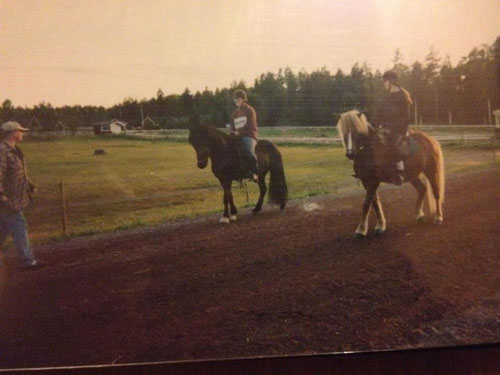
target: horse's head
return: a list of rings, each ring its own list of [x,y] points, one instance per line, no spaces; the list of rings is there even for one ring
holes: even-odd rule
[[[200,169],[204,169],[207,166],[210,155],[210,141],[207,133],[202,126],[195,126],[190,129],[188,141],[192,145],[196,152],[197,158],[197,165]]]
[[[337,125],[338,132],[346,151],[346,157],[352,160],[355,158],[357,153],[363,148],[366,143],[366,138],[373,129],[366,119],[365,115],[355,109],[342,114]]]

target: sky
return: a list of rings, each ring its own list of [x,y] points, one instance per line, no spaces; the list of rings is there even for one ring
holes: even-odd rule
[[[150,99],[161,89],[165,95],[180,94],[187,88],[192,92],[228,87],[235,81],[243,80],[250,86],[263,73],[289,67],[296,73],[302,69],[309,73],[323,67],[334,73],[340,68],[347,74],[356,62],[381,71],[391,68],[396,48],[402,53],[404,63],[423,62],[432,47],[440,57],[449,56],[453,65],[474,48],[486,43],[490,46],[500,34],[499,22],[500,0],[490,0],[219,0],[0,0],[0,103],[9,98],[15,106],[31,106],[44,102],[58,107],[65,105],[102,105],[106,107],[122,102],[125,98]]]

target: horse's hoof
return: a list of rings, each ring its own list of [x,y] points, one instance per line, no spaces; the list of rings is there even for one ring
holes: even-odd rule
[[[419,223],[424,223],[426,221],[426,217],[423,215],[419,216],[416,217],[416,222]]]
[[[236,221],[237,220],[237,216],[235,215],[231,215],[229,218],[230,221]]]
[[[228,217],[222,217],[221,219],[220,217],[219,223],[228,224],[230,221]]]
[[[285,207],[281,207],[279,212],[281,213],[279,214],[284,214],[285,212]]]
[[[374,233],[375,236],[380,236],[384,234],[385,232],[385,230],[383,229],[378,228],[376,229],[375,229],[373,233]]]
[[[442,225],[443,223],[443,219],[441,218],[435,218],[434,220],[434,224],[437,225]]]
[[[367,236],[365,234],[358,232],[356,232],[354,236],[355,239],[363,239]]]

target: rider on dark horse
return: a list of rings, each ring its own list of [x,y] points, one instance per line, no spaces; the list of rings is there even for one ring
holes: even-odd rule
[[[247,104],[247,95],[245,91],[239,89],[234,92],[233,96],[237,109],[233,112],[230,127],[230,132],[240,138],[243,147],[245,160],[249,170],[247,178],[254,182],[258,182],[258,169],[255,148],[257,144],[258,133],[257,116],[255,111],[251,106]]]
[[[391,168],[389,179],[396,185],[401,185],[403,181],[404,171],[403,157],[402,152],[405,148],[405,139],[410,121],[410,108],[412,101],[410,94],[399,83],[397,74],[393,71],[387,71],[382,76],[384,88],[387,93],[371,123],[376,127],[381,127],[386,129],[390,132],[388,138],[392,164],[395,168]]]

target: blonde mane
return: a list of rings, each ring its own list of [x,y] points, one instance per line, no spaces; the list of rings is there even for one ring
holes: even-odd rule
[[[368,122],[364,114],[363,114],[357,110],[352,110],[342,114],[338,122],[337,127],[338,132],[344,147],[346,147],[348,134],[351,132],[353,136],[357,134],[360,135],[368,135],[371,126]]]

